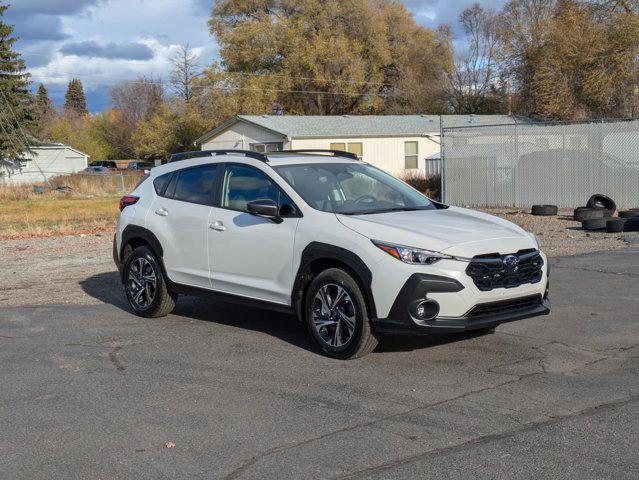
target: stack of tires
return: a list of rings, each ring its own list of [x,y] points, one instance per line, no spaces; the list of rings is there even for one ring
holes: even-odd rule
[[[593,231],[604,230],[611,233],[616,232],[639,231],[639,209],[632,209],[619,212],[619,217],[613,218],[617,208],[615,202],[610,198],[604,195],[597,194],[591,196],[585,207],[579,207],[574,209],[573,220],[580,221],[584,230]]]

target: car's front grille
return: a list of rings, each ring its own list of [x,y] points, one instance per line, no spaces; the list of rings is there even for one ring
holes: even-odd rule
[[[538,250],[523,250],[511,255],[505,255],[493,254],[477,256],[472,259],[467,267],[466,272],[473,280],[478,289],[482,291],[488,291],[498,288],[513,288],[525,284],[539,282],[542,278],[542,272],[543,260]]]
[[[542,302],[542,295],[530,295],[532,296],[521,297],[513,299],[479,304],[472,308],[467,315],[469,319],[479,319],[483,317],[491,316],[510,313],[515,313],[519,311],[533,308],[540,305]]]

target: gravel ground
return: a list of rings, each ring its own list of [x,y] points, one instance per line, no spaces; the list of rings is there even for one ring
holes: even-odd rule
[[[101,301],[85,292],[96,288],[115,290],[113,285],[87,285],[89,278],[100,278],[102,282],[117,283],[117,276],[110,274],[116,270],[112,258],[112,234],[93,234],[4,241],[0,242],[0,257],[3,262],[3,268],[0,272],[0,307],[7,306],[58,304],[97,304]],[[560,256],[580,254],[597,251],[622,249],[631,246],[623,239],[632,238],[630,234],[609,234],[598,232],[586,232],[579,229],[578,223],[569,219],[569,211],[561,211],[558,217],[539,217],[517,210],[500,209],[488,211],[513,222],[539,235],[544,251],[550,256]]]
[[[517,224],[526,230],[537,234],[542,244],[543,251],[550,256],[560,256],[580,254],[598,251],[618,250],[629,246],[628,240],[637,237],[639,233],[632,234],[628,233],[609,233],[598,231],[587,232],[581,229],[581,224],[572,220],[572,209],[560,210],[558,216],[534,216],[523,210],[503,208],[499,209],[489,209],[483,210]]]

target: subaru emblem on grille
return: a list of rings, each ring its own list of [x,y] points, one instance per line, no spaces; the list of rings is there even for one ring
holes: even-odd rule
[[[519,259],[517,256],[513,255],[506,255],[503,259],[502,261],[505,266],[510,267],[514,267],[518,265],[519,263]]]

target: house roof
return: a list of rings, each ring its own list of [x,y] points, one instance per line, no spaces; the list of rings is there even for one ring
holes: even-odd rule
[[[70,146],[60,143],[54,143],[50,144],[43,144],[36,146],[30,147],[30,150],[53,150],[68,149],[82,156],[89,158],[91,156],[74,148]]]
[[[358,115],[324,116],[263,115],[238,115],[197,139],[195,143],[201,143],[217,135],[238,122],[243,122],[266,129],[273,133],[292,138],[334,138],[357,137],[379,137],[383,136],[404,137],[431,135],[438,135],[440,131],[440,118],[445,127],[457,127],[479,125],[513,124],[528,121],[527,119],[505,115]]]

